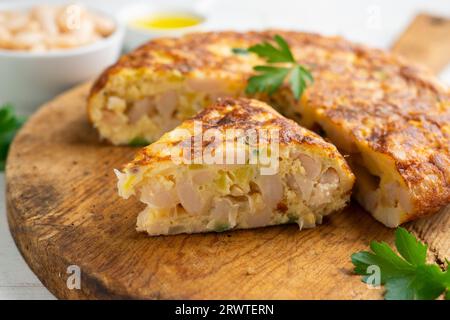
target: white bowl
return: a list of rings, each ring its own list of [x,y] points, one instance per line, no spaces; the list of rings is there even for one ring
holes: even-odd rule
[[[126,26],[126,33],[124,45],[125,49],[129,51],[147,42],[151,39],[159,37],[177,37],[190,32],[202,31],[207,21],[205,13],[193,6],[168,5],[154,4],[149,3],[149,4],[140,3],[122,7],[118,16],[120,22]],[[153,14],[184,14],[200,18],[200,22],[193,26],[170,29],[160,29],[156,28],[152,29],[144,29],[132,26],[130,22],[135,19],[152,15]]]
[[[7,103],[12,103],[18,114],[29,115],[43,103],[65,90],[77,84],[94,78],[107,67],[115,62],[120,55],[124,34],[124,28],[115,17],[102,11],[88,7],[89,10],[95,11],[113,20],[116,26],[114,33],[107,37],[92,44],[71,49],[34,53],[35,52],[0,50],[0,104]],[[10,3],[0,5],[0,10],[22,10],[32,6],[28,4],[15,4]]]

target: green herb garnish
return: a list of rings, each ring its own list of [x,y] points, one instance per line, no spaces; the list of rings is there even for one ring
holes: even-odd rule
[[[313,82],[313,78],[309,70],[304,66],[298,64],[295,60],[287,42],[280,35],[275,35],[274,40],[278,47],[275,46],[268,42],[264,42],[250,47],[246,51],[254,53],[263,58],[271,65],[257,66],[253,68],[258,74],[249,78],[246,90],[246,93],[251,94],[258,92],[265,92],[271,95],[279,89],[287,77],[291,89],[295,99],[299,99],[308,84]],[[242,53],[242,49],[236,52],[237,48],[232,50],[236,53]],[[284,66],[276,65],[282,63]]]
[[[249,51],[247,49],[243,48],[233,48],[232,51],[234,54],[240,54],[245,55],[249,53]]]
[[[213,231],[214,230],[216,232],[222,232],[226,231],[230,229],[230,225],[227,223],[217,223],[214,227]]]
[[[355,273],[363,275],[362,282],[371,283],[375,274],[369,270],[374,270],[373,266],[379,269],[380,284],[386,285],[385,299],[392,300],[417,299],[435,299],[444,294],[446,300],[450,299],[450,273],[448,269],[449,262],[447,261],[447,270],[443,272],[437,264],[426,264],[427,245],[416,239],[413,235],[403,228],[398,228],[395,234],[396,238],[395,243],[399,255],[390,248],[387,243],[372,241],[370,245],[372,252],[364,251],[353,254],[351,258],[352,262],[355,266]]]
[[[131,140],[128,145],[134,147],[141,147],[146,146],[150,144],[145,138],[138,137]]]
[[[21,126],[24,122],[23,118],[16,116],[13,108],[10,104],[6,104],[0,107],[0,171],[4,171],[9,148],[9,147],[16,133]]]
[[[295,213],[288,213],[287,218],[288,216],[288,223],[297,223],[299,218],[297,214]]]

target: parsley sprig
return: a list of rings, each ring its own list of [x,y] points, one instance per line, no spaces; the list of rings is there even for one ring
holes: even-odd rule
[[[24,119],[16,116],[13,108],[10,104],[6,104],[0,107],[0,171],[4,170],[8,153],[9,147],[15,135],[18,130],[22,125],[24,123]]]
[[[301,65],[296,62],[287,42],[279,35],[275,35],[274,40],[277,46],[270,43],[266,42],[252,46],[246,50],[239,48],[232,49],[235,54],[244,54],[250,52],[254,53],[263,58],[271,65],[259,65],[252,68],[258,73],[249,78],[246,90],[246,93],[251,94],[258,92],[265,92],[271,95],[279,89],[287,78],[293,94],[296,100],[300,98],[308,84],[313,83],[313,78],[310,72],[306,67]],[[282,62],[283,66],[278,65]]]
[[[396,238],[395,243],[399,255],[390,248],[387,243],[372,241],[370,247],[372,252],[364,251],[353,254],[351,258],[355,268],[355,273],[363,276],[362,280],[367,283],[370,282],[370,278],[373,274],[369,270],[370,265],[379,267],[381,284],[385,285],[385,299],[392,300],[415,299],[435,299],[444,294],[446,300],[450,300],[450,272],[448,269],[449,262],[447,261],[447,270],[443,272],[437,264],[427,264],[426,259],[428,247],[403,228],[398,228],[395,234]]]

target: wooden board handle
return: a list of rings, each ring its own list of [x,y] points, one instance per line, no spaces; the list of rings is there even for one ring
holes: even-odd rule
[[[450,19],[426,14],[418,14],[407,29],[393,45],[391,50],[415,62],[425,65],[435,73],[439,73],[450,61]]]

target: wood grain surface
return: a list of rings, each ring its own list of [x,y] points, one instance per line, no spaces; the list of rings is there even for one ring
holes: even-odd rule
[[[392,50],[406,57],[410,60],[416,63],[425,65],[436,73],[442,70],[450,61],[450,18],[436,16],[425,14],[418,14],[406,30],[392,46]]]
[[[100,141],[96,132],[87,121],[85,103],[89,83],[62,94],[41,108],[27,123],[15,139],[11,148],[6,170],[8,218],[12,234],[21,253],[42,282],[56,297],[67,299],[79,298],[212,299],[377,299],[382,297],[382,289],[368,289],[358,276],[352,275],[351,253],[366,249],[371,240],[382,240],[392,244],[394,232],[374,220],[356,204],[352,204],[346,209],[327,218],[320,227],[299,232],[295,225],[205,234],[150,237],[135,231],[136,216],[143,206],[135,199],[124,200],[118,197],[113,168],[119,168],[132,158],[137,149],[130,147],[115,147]],[[446,211],[405,225],[430,246],[429,260],[441,263],[450,256],[450,213]],[[67,268],[72,265],[79,266],[81,271],[81,289],[67,289]]]

